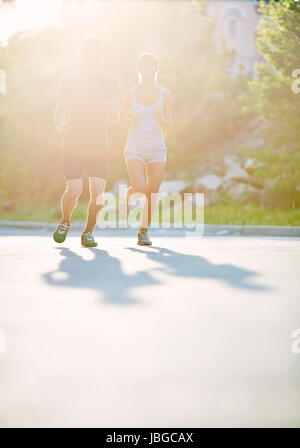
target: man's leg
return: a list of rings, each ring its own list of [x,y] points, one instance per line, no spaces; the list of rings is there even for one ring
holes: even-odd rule
[[[58,243],[63,243],[65,240],[69,231],[70,227],[71,216],[74,209],[77,204],[80,195],[82,190],[82,178],[76,178],[78,179],[66,180],[66,189],[61,199],[61,204],[62,216],[61,220],[56,229],[53,235],[54,240]]]
[[[103,197],[105,189],[106,179],[98,177],[89,177],[89,187],[90,197],[88,209],[88,215],[86,225],[83,233],[92,232],[97,222],[98,215],[103,207],[103,202],[104,198]]]
[[[77,178],[79,179],[66,180],[66,184],[67,186],[65,191],[61,199],[61,206],[62,216],[61,223],[67,222],[68,225],[70,225],[71,217],[73,211],[77,204],[82,191],[82,178]]]

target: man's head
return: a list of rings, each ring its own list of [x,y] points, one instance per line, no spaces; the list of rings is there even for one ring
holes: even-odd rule
[[[102,43],[100,39],[96,34],[90,34],[84,38],[82,42],[81,53],[85,68],[89,70],[94,71],[98,69],[102,61],[103,55],[103,47]]]

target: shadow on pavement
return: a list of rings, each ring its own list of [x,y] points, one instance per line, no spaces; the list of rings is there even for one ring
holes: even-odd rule
[[[140,304],[142,303],[131,295],[131,290],[135,287],[152,285],[159,283],[146,272],[139,272],[133,275],[124,274],[121,268],[121,264],[118,258],[110,256],[107,251],[94,248],[85,249],[93,252],[94,258],[90,260],[86,260],[68,248],[57,248],[63,257],[57,270],[44,274],[43,277],[49,284],[61,287],[75,287],[95,290],[103,292],[104,296],[104,302],[112,304],[123,305]],[[66,274],[60,280],[61,274]]]
[[[257,273],[229,264],[214,265],[201,256],[184,254],[165,248],[152,246],[146,248],[142,247],[138,248],[128,247],[126,249],[136,253],[143,254],[160,265],[148,271],[141,271],[131,275],[125,274],[122,270],[120,259],[110,256],[107,251],[96,248],[88,248],[95,255],[91,260],[87,260],[68,248],[57,248],[63,257],[57,270],[43,274],[44,279],[53,286],[66,287],[75,287],[94,290],[103,293],[103,299],[105,303],[121,305],[139,304],[143,303],[134,297],[133,290],[137,287],[159,284],[161,281],[154,278],[152,274],[158,271],[176,277],[212,279],[219,280],[233,287],[257,291],[265,291],[271,289],[261,285],[254,284],[250,281]]]
[[[238,288],[260,291],[270,290],[270,288],[260,285],[251,284],[248,280],[254,277],[258,274],[257,273],[228,264],[222,264],[216,265],[209,262],[204,258],[198,255],[188,255],[165,248],[152,246],[151,247],[137,248],[129,247],[125,249],[135,252],[145,254],[152,260],[161,264],[161,267],[155,268],[154,270],[162,271],[169,275],[177,277],[215,279],[220,280],[229,285]]]

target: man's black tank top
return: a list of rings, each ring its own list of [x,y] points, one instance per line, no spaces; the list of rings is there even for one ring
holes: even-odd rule
[[[120,95],[119,81],[114,76],[107,72],[99,70],[95,73],[91,74],[84,70],[70,74],[62,79],[60,87],[60,94],[63,95],[68,106],[69,114],[69,123],[70,129],[67,133],[65,138],[70,142],[71,141],[84,148],[95,147],[103,150],[108,149],[108,140],[104,106],[106,101]]]

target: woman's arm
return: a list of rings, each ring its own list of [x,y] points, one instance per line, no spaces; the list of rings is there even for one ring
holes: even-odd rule
[[[156,115],[159,122],[162,128],[167,131],[171,129],[173,125],[172,120],[172,105],[173,101],[171,92],[169,90],[165,89],[164,88],[163,101],[163,110],[159,105],[156,110]]]
[[[138,118],[136,114],[132,114],[131,94],[131,90],[129,88],[124,94],[122,98],[121,104],[120,117],[120,124],[121,126],[126,127],[136,124]]]

